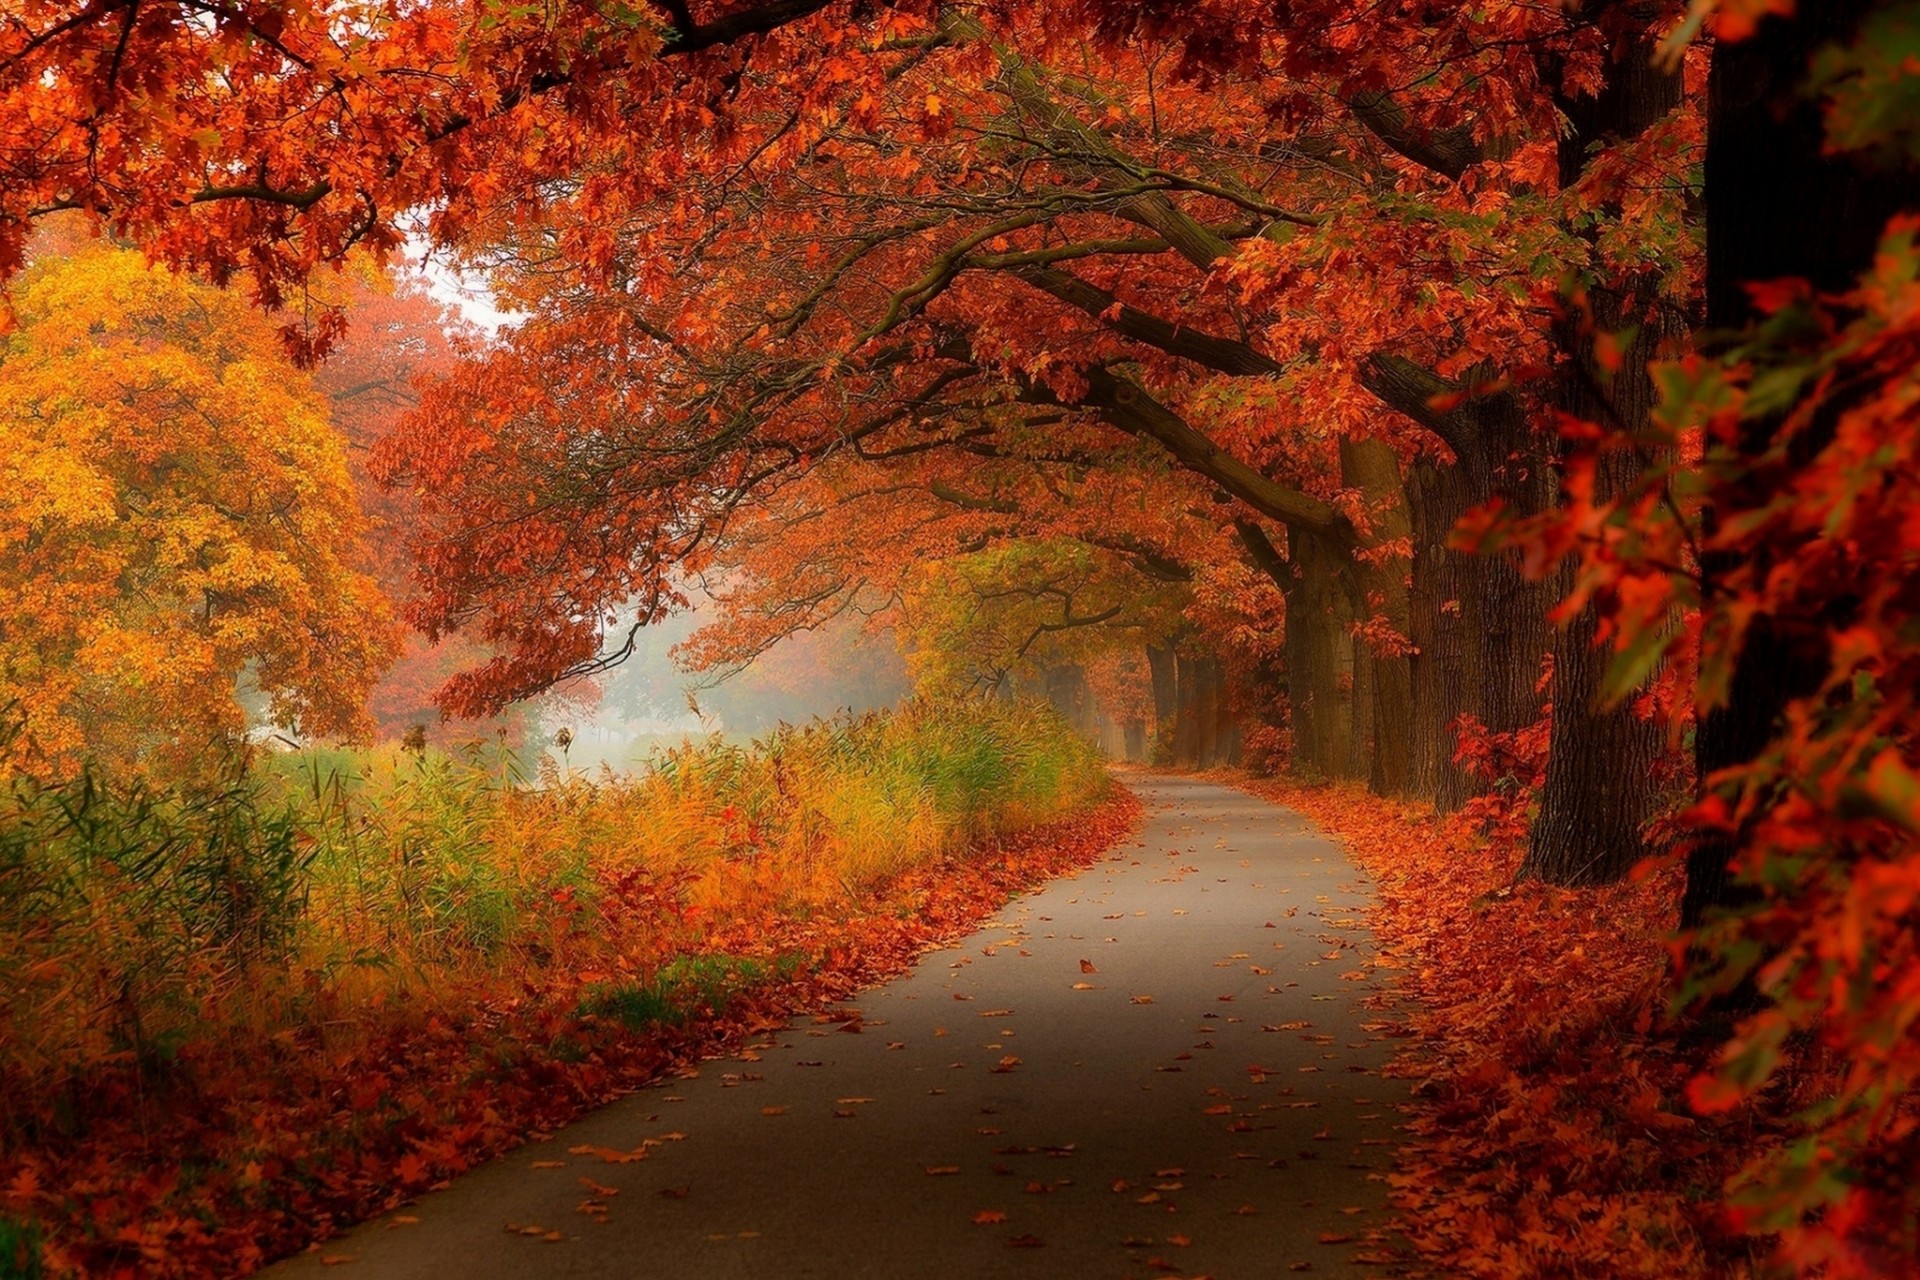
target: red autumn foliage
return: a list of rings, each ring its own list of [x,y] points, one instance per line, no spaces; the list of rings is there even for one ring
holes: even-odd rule
[[[1572,891],[1515,879],[1523,847],[1482,837],[1466,814],[1443,818],[1346,789],[1253,781],[1248,789],[1293,807],[1342,840],[1374,881],[1380,902],[1368,919],[1394,983],[1384,1007],[1408,1038],[1395,1069],[1416,1081],[1405,1146],[1391,1178],[1399,1221],[1424,1275],[1675,1280],[1748,1274],[1749,1246],[1723,1217],[1716,1186],[1738,1166],[1764,1116],[1696,1118],[1688,1104],[1688,1082],[1709,1052],[1699,1040],[1689,1045],[1666,1015],[1664,985],[1681,872],[1671,861],[1610,889]]]
[[[1222,700],[1255,710],[1254,748],[1299,768],[1463,807],[1533,877],[1605,885],[1675,831],[1689,853],[1674,988],[1727,1051],[1692,1091],[1700,1109],[1752,1118],[1757,1155],[1733,1189],[1739,1228],[1779,1235],[1781,1263],[1862,1277],[1911,1268],[1920,1252],[1916,903],[1920,903],[1920,655],[1915,472],[1915,19],[1907,3],[1589,5],[1080,0],[1037,6],[781,3],[510,9],[449,1],[369,5],[347,24],[325,3],[35,2],[0,21],[0,269],[13,269],[33,218],[69,208],[219,282],[244,273],[265,305],[301,304],[287,340],[306,359],[340,343],[340,316],[302,292],[355,244],[389,253],[418,209],[432,238],[484,262],[528,323],[454,372],[382,451],[382,476],[421,488],[422,627],[484,643],[486,660],[442,689],[444,704],[476,715],[602,665],[608,628],[681,607],[690,577],[738,575],[719,660],[839,612],[931,594],[926,635],[985,637],[954,666],[1001,672],[1037,638],[1123,626],[1259,687],[1197,697],[1217,731]],[[1553,1030],[1616,1075],[1567,1076],[1670,1141],[1685,1172],[1692,1148],[1667,1109],[1670,1062],[1614,1025],[1618,992],[1572,1002],[1492,971],[1574,1020]],[[1505,1078],[1495,1137],[1550,1191],[1560,1105]],[[1524,1065],[1542,1062],[1535,1015],[1506,993],[1473,1006],[1468,976],[1433,999]],[[1490,951],[1577,985],[1590,941],[1529,887],[1517,939],[1550,955]],[[1607,1229],[1696,1254],[1658,1196],[1593,1210]],[[1654,1148],[1624,1137],[1577,1164],[1607,1187],[1653,1177]],[[1509,549],[1468,561],[1444,537],[1470,507],[1495,511]],[[980,591],[927,589],[1065,543],[1064,562]],[[1463,1242],[1473,1265],[1553,1265]],[[1646,924],[1607,887],[1586,902]],[[1541,1220],[1522,1217],[1517,1249],[1540,1245]],[[1573,1111],[1613,1135],[1619,1116]],[[1553,686],[1531,685],[1550,648]]]

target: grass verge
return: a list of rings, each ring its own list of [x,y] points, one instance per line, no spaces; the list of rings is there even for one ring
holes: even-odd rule
[[[20,1275],[235,1275],[394,1204],[672,1068],[857,990],[977,923],[1015,892],[1096,857],[1133,822],[1132,798],[1112,789],[1093,751],[1042,710],[979,706],[902,712],[787,730],[755,745],[689,744],[635,779],[548,776],[540,789],[511,788],[485,767],[385,753],[357,759],[352,774],[255,773],[211,790],[162,794],[87,780],[9,797],[0,825],[0,1262]]]

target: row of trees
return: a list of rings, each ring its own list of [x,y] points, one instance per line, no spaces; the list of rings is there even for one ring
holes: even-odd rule
[[[1615,880],[1643,854],[1648,821],[1687,796],[1689,977],[1743,1011],[1722,1098],[1761,1087],[1794,1031],[1816,1031],[1870,1067],[1807,1126],[1864,1165],[1910,1166],[1915,994],[1887,991],[1914,947],[1913,530],[1894,515],[1912,494],[1913,105],[1909,6],[1833,0],[1788,19],[1777,2],[1710,3],[1336,5],[1326,1],[772,4],[498,10],[447,3],[352,7],[98,0],[70,17],[9,17],[0,49],[2,267],[41,211],[81,207],[217,280],[244,269],[261,302],[282,305],[352,247],[393,248],[408,217],[486,271],[524,324],[456,367],[373,452],[372,472],[416,495],[418,626],[480,639],[491,656],[444,687],[445,706],[471,716],[604,669],[702,580],[720,584],[728,615],[692,642],[698,660],[722,667],[835,616],[872,614],[918,638],[923,679],[995,686],[1023,664],[1088,671],[1093,685],[1158,691],[1193,762],[1222,757],[1222,698],[1237,702],[1250,746],[1282,751],[1298,770],[1456,806],[1479,784],[1454,763],[1458,731],[1550,743],[1525,871],[1564,885]],[[1776,1217],[1813,1257],[1855,1264],[1913,1220],[1908,1195],[1857,1178],[1781,1177]],[[306,359],[340,336],[323,296],[283,336]]]

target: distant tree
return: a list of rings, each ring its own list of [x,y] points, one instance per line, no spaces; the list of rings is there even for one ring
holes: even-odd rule
[[[365,696],[394,650],[390,610],[375,580],[358,566],[363,525],[342,446],[309,379],[290,365],[272,327],[243,299],[144,262],[138,253],[101,246],[40,262],[13,289],[16,329],[0,342],[0,616],[0,703],[13,723],[0,754],[0,772],[52,773],[88,757],[147,768],[184,769],[248,728],[242,697],[258,701],[269,723],[304,736],[365,733]]]

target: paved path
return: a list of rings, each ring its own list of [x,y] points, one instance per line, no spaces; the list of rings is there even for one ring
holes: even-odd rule
[[[1367,897],[1363,874],[1297,814],[1216,784],[1137,772],[1126,777],[1149,807],[1144,831],[1100,864],[1014,901],[995,923],[857,1001],[862,1031],[802,1019],[731,1058],[633,1095],[271,1273],[286,1277],[322,1274],[321,1255],[329,1277],[885,1278],[1210,1276],[1230,1280],[1290,1274],[1370,1275],[1321,1234],[1358,1237],[1381,1224],[1399,1085],[1377,1073],[1387,1055],[1358,1001],[1375,983],[1355,977],[1368,941],[1354,916]],[[570,1148],[629,1151],[660,1137],[642,1160],[617,1164]]]

